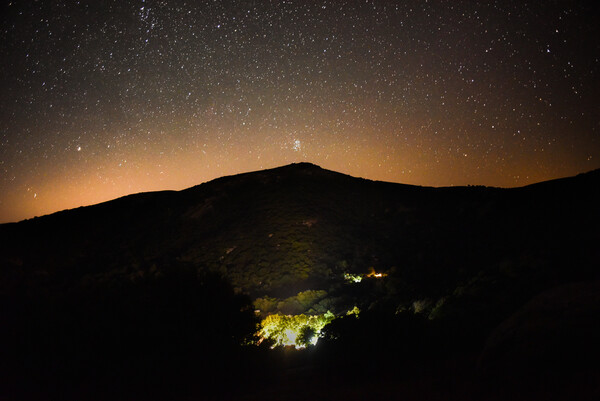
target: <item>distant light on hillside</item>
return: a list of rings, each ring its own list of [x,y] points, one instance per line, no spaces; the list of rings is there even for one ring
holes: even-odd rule
[[[349,282],[354,283],[358,283],[362,281],[362,276],[348,273],[344,273],[344,279]]]
[[[370,273],[365,276],[367,277],[380,278],[388,276],[387,275],[387,273],[376,272],[372,266],[370,269]]]
[[[354,283],[360,283],[365,277],[370,278],[382,278],[387,276],[387,273],[377,272],[371,266],[370,271],[370,273],[366,274],[356,274],[344,273],[344,278],[347,282]]]

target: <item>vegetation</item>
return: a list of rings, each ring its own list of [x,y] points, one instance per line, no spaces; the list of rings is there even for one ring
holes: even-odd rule
[[[101,391],[104,382],[121,389],[137,388],[139,392],[149,382],[155,382],[159,387],[153,387],[152,391],[168,390],[174,386],[183,391],[191,382],[210,384],[224,373],[236,370],[230,364],[241,357],[239,344],[252,341],[257,322],[252,310],[249,298],[235,294],[227,282],[213,274],[200,273],[187,266],[171,266],[167,269],[151,269],[155,273],[106,281],[88,281],[61,293],[47,293],[41,288],[30,294],[4,294],[0,300],[1,319],[4,328],[0,334],[2,355],[0,362],[0,374],[11,379],[3,382],[60,397],[62,391],[76,391],[79,385],[91,386]],[[201,373],[202,379],[193,378]]]
[[[534,295],[564,283],[599,280],[597,230],[600,225],[600,170],[569,179],[509,190],[476,187],[433,189],[355,179],[305,163],[257,173],[222,178],[184,191],[141,194],[15,224],[0,225],[0,396],[18,394],[23,399],[89,399],[89,392],[137,393],[140,398],[160,397],[160,387],[172,397],[173,388],[210,398],[209,393],[223,391],[223,382],[236,382],[244,392],[267,377],[289,384],[287,373],[307,370],[312,379],[334,374],[340,381],[384,377],[391,383],[417,376],[448,377],[447,366],[460,366],[459,372],[476,371],[476,361],[490,334]],[[87,396],[78,396],[76,388],[89,390]]]
[[[330,311],[322,315],[284,315],[276,314],[267,316],[261,323],[259,334],[260,338],[259,343],[266,340],[274,346],[293,346],[297,348],[303,348],[309,345],[314,345],[318,342],[318,337],[322,329],[334,319],[334,316]]]

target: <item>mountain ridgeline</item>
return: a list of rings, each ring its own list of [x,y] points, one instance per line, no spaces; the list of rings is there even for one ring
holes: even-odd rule
[[[189,373],[193,357],[202,354],[205,361],[245,360],[236,347],[251,337],[256,328],[257,313],[264,317],[272,313],[318,315],[328,311],[342,317],[355,306],[361,310],[361,319],[337,318],[324,332],[322,348],[330,363],[339,362],[343,347],[355,347],[369,340],[361,334],[368,323],[380,340],[379,354],[369,347],[371,355],[402,355],[413,352],[398,346],[399,327],[419,327],[406,337],[416,342],[415,333],[431,332],[444,337],[445,347],[431,345],[440,342],[440,337],[420,336],[429,355],[455,352],[480,353],[492,331],[534,296],[569,283],[594,282],[599,278],[600,170],[520,188],[503,189],[478,186],[439,188],[412,186],[354,178],[306,163],[221,178],[186,190],[135,194],[105,203],[0,226],[0,296],[2,319],[14,329],[3,332],[3,343],[19,342],[24,349],[3,346],[2,374],[16,382],[35,375],[47,388],[59,378],[79,375],[82,383],[109,365],[105,350],[117,361],[125,346],[130,351],[123,370],[148,369],[140,360],[163,360],[165,354],[188,358],[177,368]],[[72,344],[89,349],[79,332],[85,329],[89,333],[103,333],[102,357],[94,363],[96,370],[88,372],[77,367],[92,365],[80,359]],[[206,349],[184,347],[193,338],[219,345],[220,354],[207,357]],[[155,345],[175,332],[187,332],[181,346]],[[51,341],[62,337],[62,347],[48,341],[40,345],[37,330],[48,330]],[[56,354],[42,358],[40,349],[56,349],[65,361],[56,366]],[[15,371],[14,363],[25,355],[36,362]],[[105,329],[131,320],[123,335]],[[173,317],[171,311],[203,317],[197,320]],[[93,316],[94,323],[82,322],[70,316]],[[44,371],[50,366],[56,374],[51,381]],[[64,329],[76,334],[64,340]],[[147,371],[138,377],[150,377],[157,372]],[[347,277],[364,277],[354,284]],[[138,310],[151,310],[145,318]],[[217,362],[210,368],[221,373]],[[118,310],[118,323],[111,321]]]
[[[391,277],[403,285],[399,298],[445,296],[460,284],[465,285],[484,273],[498,278],[520,276],[533,291],[567,280],[582,280],[596,274],[593,265],[598,259],[597,238],[600,171],[516,189],[502,189],[482,187],[433,188],[369,181],[325,170],[311,164],[303,163],[274,169],[221,178],[180,192],[167,191],[132,195],[98,205],[69,210],[0,227],[2,274],[11,276],[1,281],[6,284],[20,276],[31,284],[48,280],[44,285],[74,285],[87,280],[114,280],[154,274],[174,264],[187,264],[222,274],[240,291],[253,296],[289,297],[306,290],[325,290],[346,273],[367,273],[370,268],[391,273]]]

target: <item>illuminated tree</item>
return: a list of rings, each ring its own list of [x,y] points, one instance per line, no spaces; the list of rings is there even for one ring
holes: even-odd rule
[[[304,347],[315,344],[317,339],[317,334],[315,330],[310,325],[306,325],[301,327],[300,332],[296,339],[296,343],[300,346]]]
[[[269,339],[273,341],[275,346],[294,346],[297,348],[302,348],[308,345],[314,345],[318,339],[319,334],[323,328],[334,319],[334,315],[329,311],[322,315],[282,315],[278,314],[267,316],[261,323],[261,328],[258,334],[261,339]]]

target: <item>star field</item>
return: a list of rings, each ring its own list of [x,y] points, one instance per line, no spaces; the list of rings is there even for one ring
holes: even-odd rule
[[[576,1],[519,2],[421,1],[44,1],[23,0],[4,3],[0,29],[0,223],[22,219],[143,191],[186,188],[220,176],[304,161],[356,176],[403,183],[440,186],[476,184],[510,187],[575,174],[600,167],[599,35],[597,10]]]

